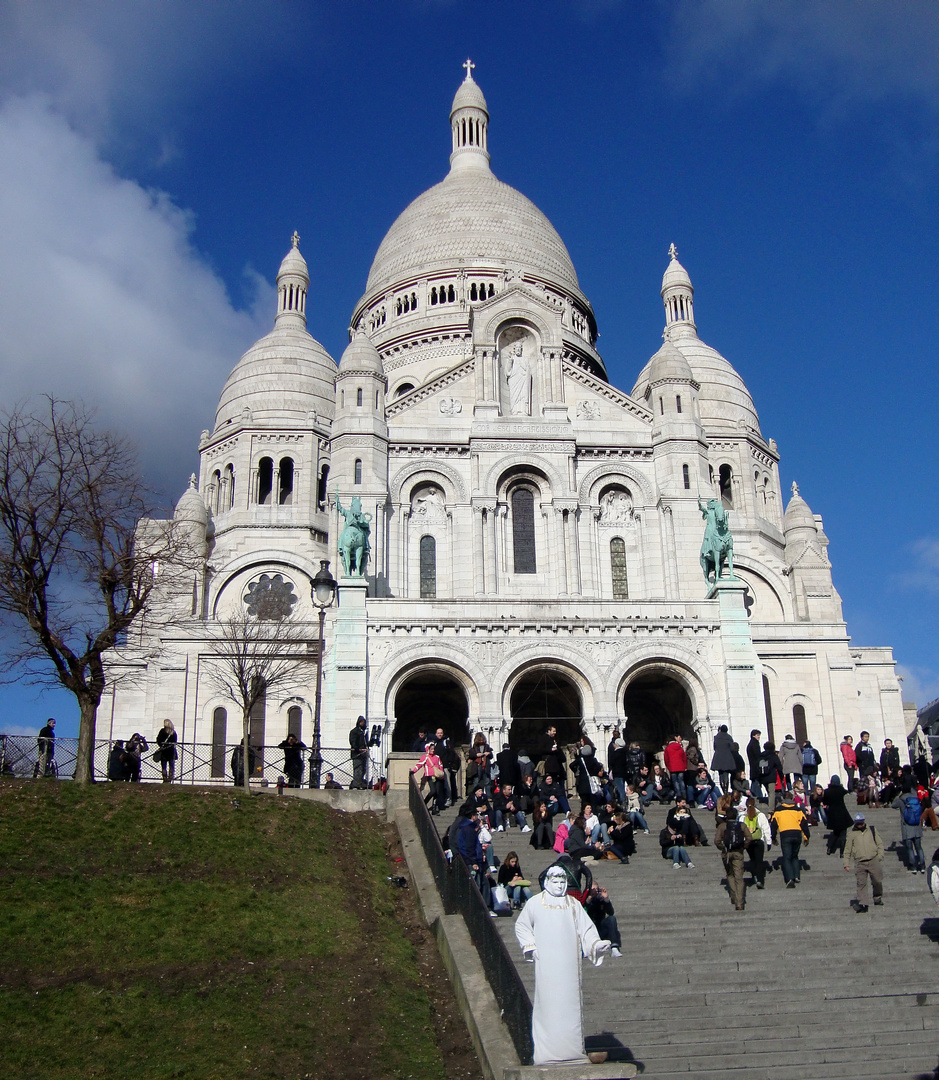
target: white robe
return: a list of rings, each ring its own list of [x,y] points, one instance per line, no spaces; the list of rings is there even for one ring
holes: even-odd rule
[[[596,967],[603,962],[603,945],[596,928],[579,901],[567,895],[557,898],[543,892],[527,901],[516,922],[515,932],[524,954],[535,948],[535,992],[532,1021],[535,1066],[560,1061],[585,1061],[582,1010],[581,957],[586,955]]]

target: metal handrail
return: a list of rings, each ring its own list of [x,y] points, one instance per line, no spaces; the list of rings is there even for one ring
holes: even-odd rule
[[[451,859],[447,859],[433,820],[413,775],[409,788],[409,807],[446,914],[461,914],[477,951],[521,1063],[525,1065],[532,1063],[533,1047],[531,1030],[532,1006],[529,994],[498,930],[480,891],[464,861],[451,845]]]

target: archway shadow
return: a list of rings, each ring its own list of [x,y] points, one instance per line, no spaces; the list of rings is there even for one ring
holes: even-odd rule
[[[394,704],[395,724],[392,734],[392,750],[396,752],[410,751],[418,732],[422,729],[429,734],[441,726],[454,747],[469,743],[468,706],[464,689],[454,678],[438,671],[419,671],[402,684],[396,695]]]

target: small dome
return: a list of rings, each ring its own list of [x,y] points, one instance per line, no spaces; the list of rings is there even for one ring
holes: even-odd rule
[[[806,502],[799,493],[798,485],[793,483],[793,493],[784,515],[784,532],[788,534],[797,529],[806,528],[811,529],[812,533],[817,533],[817,524],[811,510]]]
[[[187,488],[176,505],[174,513],[174,520],[190,522],[205,526],[208,520],[208,514],[206,506],[196,486],[197,482],[196,475],[192,474]]]
[[[647,381],[650,386],[662,380],[678,379],[687,382],[695,381],[693,376],[692,369],[683,355],[671,342],[665,341],[660,349],[651,359],[647,368]]]
[[[338,370],[341,375],[354,372],[374,374],[384,377],[384,368],[378,351],[364,330],[360,328],[355,334],[351,342],[344,351],[339,364]]]
[[[458,109],[470,107],[477,108],[483,111],[488,115],[488,107],[482,91],[478,84],[472,79],[472,75],[468,73],[466,78],[460,85],[455,95],[451,109],[451,118]]]
[[[662,286],[663,295],[667,289],[678,286],[685,288],[693,292],[693,288],[690,277],[685,269],[680,263],[677,258],[677,251],[672,244],[672,250],[674,253],[663,277]]]
[[[278,272],[278,278],[287,274],[295,275],[306,279],[307,285],[309,281],[308,265],[298,246],[299,237],[294,233],[295,241],[283,259]]]
[[[215,421],[215,430],[241,418],[246,409],[250,410],[253,422],[310,421],[311,414],[332,419],[334,412],[335,363],[323,347],[302,327],[291,325],[278,325],[246,352],[231,373],[221,393]]]

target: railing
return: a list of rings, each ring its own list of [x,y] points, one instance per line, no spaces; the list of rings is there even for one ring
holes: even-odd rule
[[[474,943],[522,1065],[531,1064],[533,1053],[531,1030],[532,1006],[527,990],[509,953],[477,885],[461,856],[455,850],[455,840],[451,843],[452,859],[448,861],[432,818],[423,800],[417,783],[412,779],[409,790],[409,806],[446,914],[461,914]]]
[[[237,748],[235,744],[200,744],[176,742],[175,783],[233,785],[232,755]],[[31,778],[37,774],[39,754],[36,736],[0,735],[0,775]],[[283,751],[277,746],[251,747],[255,755],[249,782],[262,786],[276,785],[281,776],[285,777]],[[321,747],[320,786],[325,785],[327,772],[333,772],[335,781],[347,789],[352,781],[352,766],[349,748]],[[53,763],[47,767],[47,774],[64,780],[73,778],[77,752],[77,739],[55,738]],[[114,743],[100,740],[94,743],[93,774],[96,780],[118,778],[116,769],[109,768]],[[161,761],[153,760],[158,748],[154,740],[141,755],[140,778],[141,782],[162,782]],[[371,747],[368,777],[370,783],[383,774],[381,748]],[[308,747],[304,752],[304,768],[300,786],[310,784],[311,752]]]

